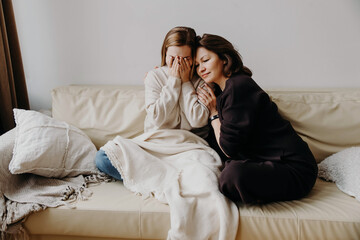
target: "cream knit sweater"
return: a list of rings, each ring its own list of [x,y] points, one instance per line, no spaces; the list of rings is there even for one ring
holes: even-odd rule
[[[169,67],[165,66],[150,71],[145,79],[145,107],[147,114],[144,125],[144,131],[147,132],[160,129],[177,129],[192,130],[199,135],[204,135],[197,133],[198,128],[204,127],[207,123],[209,115],[209,112],[206,106],[201,103],[197,98],[196,89],[206,83],[201,78],[193,78],[190,82],[182,83],[180,78],[173,77],[168,75]]]

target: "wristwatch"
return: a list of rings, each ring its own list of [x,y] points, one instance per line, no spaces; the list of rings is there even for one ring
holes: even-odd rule
[[[219,118],[218,114],[211,116],[209,120],[210,120],[210,122],[214,120]]]

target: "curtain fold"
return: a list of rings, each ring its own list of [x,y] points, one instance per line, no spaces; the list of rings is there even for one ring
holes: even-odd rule
[[[11,0],[0,0],[0,29],[1,27],[0,36],[0,135],[11,129],[15,126],[13,115],[13,108],[30,109],[29,103],[21,54],[19,42],[16,27],[14,12]]]

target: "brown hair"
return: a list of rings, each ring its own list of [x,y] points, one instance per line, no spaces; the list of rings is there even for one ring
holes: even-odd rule
[[[191,73],[191,77],[194,69],[194,61],[196,45],[196,34],[195,30],[189,27],[188,27],[178,26],[180,27],[175,27],[169,31],[166,35],[162,46],[161,53],[161,66],[165,66],[166,64],[166,54],[168,47],[173,46],[189,46],[191,49],[191,56],[193,60],[193,64]]]
[[[198,36],[197,39],[197,47],[202,47],[217,54],[221,60],[225,61],[223,72],[224,76],[229,77],[234,73],[241,72],[247,75],[252,76],[252,71],[243,64],[240,54],[229,41],[222,37],[217,35],[208,34],[204,34],[202,37]]]

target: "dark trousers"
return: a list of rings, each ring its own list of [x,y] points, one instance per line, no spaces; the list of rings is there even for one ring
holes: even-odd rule
[[[282,156],[273,157],[279,160],[266,160],[255,157],[251,159],[230,159],[225,156],[217,144],[213,131],[210,131],[208,138],[206,139],[211,147],[215,149],[224,163],[224,167],[220,176],[219,183],[221,192],[230,199],[235,202],[252,203],[263,203],[277,201],[282,201],[298,199],[307,195],[314,185],[317,177],[317,164],[312,154],[306,145],[301,152],[301,155],[290,152],[284,152]]]
[[[285,160],[279,161],[265,161],[250,159],[246,159],[244,160],[228,160],[225,162],[225,166],[220,176],[219,183],[221,192],[230,199],[235,202],[252,203],[264,203],[276,201],[282,201],[298,199],[307,195],[312,188],[316,180],[317,172],[312,166],[298,162],[289,162]]]

